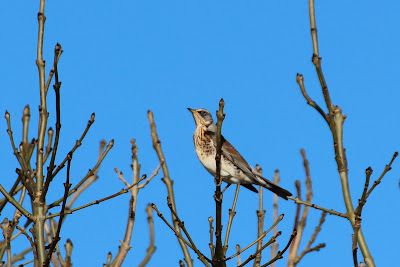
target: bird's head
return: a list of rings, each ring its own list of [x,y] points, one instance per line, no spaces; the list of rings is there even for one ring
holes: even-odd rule
[[[196,126],[202,126],[209,127],[209,126],[214,124],[213,119],[211,113],[207,110],[203,108],[195,109],[188,108],[188,109],[192,114],[196,124]]]

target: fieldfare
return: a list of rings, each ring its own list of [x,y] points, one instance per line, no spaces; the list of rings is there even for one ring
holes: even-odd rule
[[[222,144],[221,155],[221,170],[220,174],[223,181],[229,184],[239,184],[252,191],[257,193],[258,191],[252,184],[262,186],[283,198],[287,200],[289,196],[293,196],[290,192],[282,188],[263,177],[253,168],[252,168],[235,148],[222,136],[221,139]],[[216,132],[217,128],[209,111],[202,108],[194,109],[187,108],[193,115],[196,125],[196,129],[193,136],[196,153],[201,163],[211,175],[215,176],[216,172],[216,163],[215,159],[216,153]]]

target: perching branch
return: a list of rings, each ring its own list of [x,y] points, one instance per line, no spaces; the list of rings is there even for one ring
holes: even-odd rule
[[[221,192],[221,187],[222,179],[220,174],[221,170],[221,156],[222,140],[221,133],[222,125],[225,115],[223,112],[225,102],[222,98],[219,103],[219,109],[217,112],[217,117],[216,148],[216,154],[215,158],[216,164],[216,173],[215,177],[216,189],[214,197],[216,205],[216,221],[215,234],[216,238],[215,251],[213,259],[213,266],[222,267],[226,267],[225,259],[224,250],[222,246],[222,201],[223,196]]]

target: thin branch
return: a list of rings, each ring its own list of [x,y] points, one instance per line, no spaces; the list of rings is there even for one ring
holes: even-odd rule
[[[64,194],[60,216],[59,221],[57,226],[57,230],[52,242],[51,243],[47,252],[46,258],[44,263],[43,266],[48,266],[50,262],[51,258],[57,244],[60,239],[60,234],[61,228],[65,214],[65,209],[69,191],[71,184],[69,183],[70,179],[70,167],[72,158],[72,154],[69,154],[69,157],[67,165],[67,171],[66,182],[64,183],[64,187],[65,189]]]
[[[169,197],[167,197],[168,206],[173,214],[175,216],[179,226],[182,230],[188,239],[193,249],[196,253],[197,254],[199,259],[207,266],[209,266],[209,263],[208,265],[207,261],[211,263],[212,261],[203,254],[196,246],[194,242],[188,232],[185,226],[183,221],[181,221],[178,215],[173,209],[172,203],[170,201]]]
[[[259,196],[259,208],[256,213],[257,215],[257,226],[258,238],[263,233],[264,229],[265,212],[266,212],[263,208],[263,187],[259,186],[258,194]],[[263,253],[257,253],[255,259],[253,266],[255,267],[259,267],[261,262],[262,254]],[[263,245],[263,241],[262,239],[258,242],[257,246],[257,250],[261,249]],[[256,168],[257,172],[261,175],[262,175],[262,169],[257,163]],[[277,214],[275,214],[275,210],[276,212],[278,211],[274,209],[274,215],[273,221],[276,221],[277,217]],[[274,193],[274,201],[275,199],[276,193],[275,195]],[[273,231],[275,232],[276,227]],[[274,205],[275,207],[275,202]]]
[[[171,225],[165,218],[162,213],[160,213],[157,207],[153,202],[151,205],[151,206],[157,213],[157,214],[164,222],[175,234],[179,240],[180,240],[187,245],[187,246],[193,250],[195,250],[194,249],[190,243],[183,237],[180,231],[179,232],[175,230],[174,226]]]
[[[50,127],[48,130],[48,141],[45,151],[44,159],[44,163],[46,162],[52,150],[51,146],[52,144],[52,139],[54,134],[54,130]]]
[[[391,166],[394,161],[398,155],[398,152],[395,152],[389,164],[385,166],[385,168],[381,175],[380,176],[373,184],[366,194],[365,197],[366,200],[375,188],[381,181],[383,177],[384,177],[387,172],[391,170]]]
[[[257,257],[256,255],[261,254],[262,251],[270,245],[273,244],[277,243],[276,242],[277,237],[281,235],[281,233],[279,230],[277,233],[272,236],[268,242],[258,249],[257,249],[255,253],[251,255],[241,264],[237,267],[241,267],[244,266],[253,259]],[[240,255],[241,254],[237,255],[240,256]]]
[[[10,203],[14,205],[26,218],[32,218],[32,214],[30,214],[27,210],[23,208],[21,204],[20,204],[10,195],[9,194],[0,183],[0,191]]]
[[[56,127],[54,145],[53,144],[52,154],[47,172],[45,183],[43,188],[43,192],[41,196],[41,201],[44,202],[50,183],[54,179],[53,172],[55,165],[55,160],[57,153],[61,127],[61,118],[60,95],[60,91],[61,83],[58,78],[58,73],[57,62],[58,54],[62,53],[61,45],[57,43],[55,47],[54,56],[54,65],[53,65],[55,76],[55,83],[53,86],[55,92],[56,104]],[[47,90],[45,93],[47,94]]]
[[[132,170],[133,174],[132,183],[137,184],[130,189],[131,196],[129,204],[129,208],[128,221],[126,226],[125,235],[117,255],[111,264],[111,266],[116,267],[122,266],[123,262],[125,259],[127,254],[131,247],[130,245],[135,219],[137,201],[139,189],[138,188],[140,174],[140,170],[141,166],[140,166],[137,153],[138,149],[137,145],[135,143],[135,139],[131,138],[132,164]],[[128,185],[130,184],[125,181]]]
[[[278,251],[277,255],[275,257],[265,264],[260,267],[265,267],[282,258],[284,257],[282,256],[286,251],[289,247],[291,243],[295,237],[297,233],[296,230],[294,230],[286,246],[282,251]]]
[[[18,175],[18,176],[9,192],[7,193],[11,196],[13,196],[17,194],[23,188],[27,188],[20,184],[22,175]],[[4,197],[0,201],[0,213],[4,208],[7,203],[8,203],[8,199]]]
[[[91,126],[94,122],[95,118],[95,113],[92,113],[91,116],[90,120],[89,120],[85,129],[81,136],[76,142],[74,146],[70,151],[71,152],[68,152],[73,154],[76,150],[76,149],[82,145],[82,141],[85,137]],[[52,175],[52,177],[55,177],[61,169],[65,167],[65,163],[67,162],[68,158],[68,153],[67,155],[64,159],[58,166]]]
[[[226,252],[228,249],[228,242],[233,219],[236,213],[235,210],[239,192],[240,186],[240,184],[237,184],[234,198],[233,202],[232,207],[229,211],[229,215],[228,224],[225,236],[225,240],[223,248],[224,250],[224,254],[226,254]]]
[[[53,75],[56,73],[58,62],[60,58],[62,53],[63,53],[63,50],[59,49],[58,51],[55,51],[59,53],[55,53],[53,64],[53,66],[49,74],[46,84],[45,91],[47,95],[48,90],[50,86]],[[58,43],[56,46],[57,47]],[[57,79],[57,76],[56,77]]]
[[[146,210],[148,217],[148,221],[150,236],[150,241],[145,258],[143,260],[139,265],[139,267],[143,267],[146,266],[149,261],[154,253],[156,249],[155,245],[154,236],[154,229],[153,212],[153,208],[152,210],[150,203],[148,206],[147,204]]]
[[[118,192],[116,193],[101,199],[97,200],[91,202],[76,208],[69,210],[65,210],[64,214],[71,214],[76,211],[89,207],[93,205],[99,204],[103,202],[116,197],[123,194],[130,192],[130,189],[138,184],[136,183],[129,187],[122,189]],[[52,218],[60,216],[60,213],[54,213],[56,214],[51,214],[47,216],[46,215],[46,219]]]
[[[164,177],[162,180],[165,184],[167,188],[168,194],[174,210],[175,212],[177,211],[176,207],[174,194],[173,187],[173,182],[170,177],[169,172],[165,158],[162,150],[161,143],[160,139],[159,139],[157,131],[153,113],[149,109],[148,113],[148,117],[151,130],[151,135],[153,143],[153,147],[155,150],[159,159],[160,163],[163,162],[162,166]],[[179,244],[180,244],[182,251],[184,255],[185,261],[188,267],[193,267],[193,260],[192,260],[188,249],[185,245],[184,241],[177,235]],[[180,229],[173,215],[171,214],[174,225],[174,230],[180,234]]]
[[[20,261],[24,259],[25,259],[25,255],[33,250],[33,248],[31,247],[29,247],[25,249],[19,253],[12,256],[11,260],[11,264],[13,264],[18,261]]]
[[[289,253],[289,257],[288,266],[296,266],[296,256],[299,249],[301,240],[306,226],[306,222],[308,217],[309,211],[310,206],[305,206],[302,214],[301,219],[297,226],[297,222],[295,222],[295,230],[297,230],[297,234],[293,242]],[[301,148],[300,152],[302,156],[304,168],[306,176],[306,203],[312,204],[311,203],[313,196],[312,188],[311,175],[309,166],[309,162],[306,156],[305,150]],[[296,181],[296,186],[298,193],[298,197],[301,198],[301,187],[300,182]],[[298,214],[296,214],[296,220],[298,220]]]
[[[80,187],[77,190],[70,198],[68,203],[66,207],[67,210],[71,209],[72,206],[78,197],[92,184],[98,179],[98,175],[99,169],[98,167],[94,172],[94,174],[88,178],[86,182]],[[97,160],[101,159],[104,149],[106,145],[106,141],[105,140],[101,140],[100,142],[98,158]]]
[[[15,227],[22,233],[22,234],[26,236],[30,244],[33,251],[34,259],[37,260],[37,252],[36,247],[33,240],[26,231],[25,228],[22,228],[18,226]]]
[[[5,114],[5,118],[7,122],[7,132],[9,136],[10,140],[14,155],[15,155],[22,169],[27,170],[27,168],[26,164],[18,151],[18,149],[16,148],[13,136],[13,132],[11,128],[11,120],[9,112],[6,110]]]
[[[315,229],[313,234],[308,242],[308,243],[305,249],[295,258],[294,262],[295,266],[306,254],[311,252],[314,251],[319,251],[319,249],[325,247],[325,245],[324,243],[320,244],[313,248],[311,248],[311,246],[314,242],[320,231],[323,223],[325,222],[325,218],[327,214],[326,212],[322,212],[318,226]]]
[[[23,162],[27,164],[26,165],[27,169],[25,169],[26,171],[31,169],[30,165],[30,161],[34,150],[35,148],[35,139],[33,139],[31,143],[28,140],[29,125],[30,117],[30,109],[29,105],[26,105],[23,111],[22,121],[23,125],[22,136],[22,142],[20,145],[20,154],[23,159]]]
[[[312,207],[312,208],[324,211],[332,215],[334,215],[345,218],[348,218],[346,214],[338,212],[332,209],[328,209],[303,201],[302,200],[298,198],[288,197],[288,199],[290,199],[294,201],[295,203],[304,205]]]
[[[275,221],[277,220],[278,212],[278,202],[279,198],[278,195],[274,194],[273,195],[273,221]],[[274,242],[271,247],[271,258],[277,253],[278,249],[278,242]],[[275,170],[275,174],[273,178],[273,182],[277,185],[279,185],[280,180],[279,171],[280,170]],[[273,235],[276,236],[278,232],[277,226],[276,226],[273,231]],[[260,266],[261,262],[261,253],[259,253],[260,255],[260,261],[257,266],[258,267]],[[275,266],[275,262],[271,265],[274,267]]]
[[[353,229],[354,229],[354,233],[352,236],[352,250],[353,258],[355,266],[359,267],[358,266],[357,252],[358,248],[357,244],[358,242],[358,233],[361,227],[361,218],[362,210],[366,202],[367,198],[367,193],[369,185],[371,174],[372,176],[373,171],[371,167],[368,167],[365,172],[366,176],[363,192],[361,197],[359,200],[359,204],[356,209],[355,208],[354,215],[355,221]]]
[[[214,219],[211,217],[208,218],[209,223],[210,231],[209,229],[210,237],[210,241],[209,245],[211,256],[212,259],[214,256],[215,247],[213,241],[214,230],[213,223]]]
[[[66,254],[65,259],[65,266],[63,267],[72,267],[71,257],[72,255],[73,245],[72,241],[68,238],[65,245]]]
[[[297,73],[296,80],[300,88],[301,92],[306,100],[307,100],[307,104],[316,109],[324,119],[327,123],[329,126],[329,118],[328,116],[316,102],[311,99],[306,90],[304,84],[304,78],[302,74]]]
[[[240,266],[241,264],[241,257],[240,253],[237,257],[237,266]],[[241,249],[239,244],[237,244],[236,247],[236,252],[239,252]]]
[[[243,252],[255,244],[260,240],[264,238],[268,232],[269,232],[283,219],[284,215],[285,214],[281,214],[278,218],[274,223],[267,231],[263,232],[263,234],[254,241],[247,246],[245,248],[229,257],[225,260],[227,261],[235,257]]]
[[[358,266],[357,251],[358,247],[357,246],[359,234],[361,227],[361,218],[362,210],[368,198],[371,193],[380,182],[387,172],[391,170],[391,166],[394,161],[398,155],[398,152],[395,152],[389,164],[385,166],[384,170],[380,176],[373,184],[369,190],[368,189],[371,175],[373,171],[371,167],[368,167],[365,172],[366,174],[366,178],[364,187],[362,195],[359,200],[359,204],[354,212],[354,227],[353,225],[354,233],[352,236],[352,249],[353,259],[355,266]]]
[[[109,151],[113,146],[114,144],[114,140],[111,140],[107,146],[103,154],[98,159],[93,169],[89,170],[87,174],[85,176],[74,188],[69,191],[69,196],[76,192],[82,184],[92,176],[94,175],[96,171],[100,166],[101,162],[102,162]],[[60,199],[54,202],[48,206],[48,209],[51,209],[53,207],[57,206],[62,202],[63,198]]]

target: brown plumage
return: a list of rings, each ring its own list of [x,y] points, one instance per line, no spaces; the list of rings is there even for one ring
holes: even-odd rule
[[[277,194],[279,196],[285,199],[293,194],[282,188],[263,177],[253,168],[252,168],[235,148],[222,135],[221,162],[221,176],[224,182],[239,184],[254,192],[258,192],[253,184],[262,186]],[[191,112],[194,118],[196,125],[196,129],[193,137],[197,156],[204,167],[215,177],[216,172],[216,165],[215,161],[216,149],[216,126],[209,111],[201,108],[197,109],[192,109],[188,108]]]

